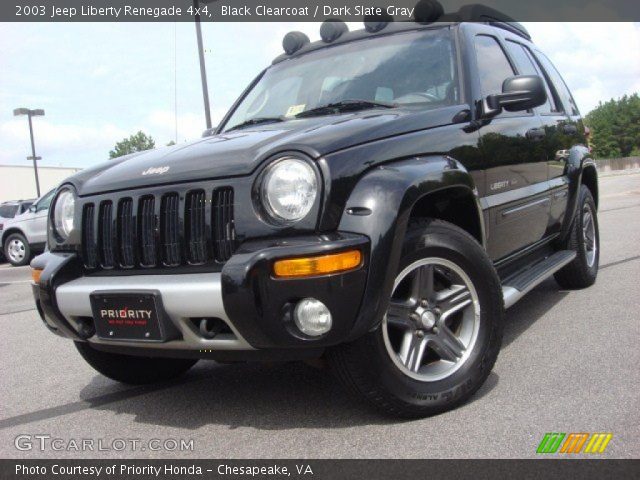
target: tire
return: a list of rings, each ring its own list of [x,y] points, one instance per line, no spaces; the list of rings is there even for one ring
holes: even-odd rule
[[[4,253],[7,260],[14,266],[23,266],[29,264],[31,257],[31,249],[27,240],[21,233],[12,233],[6,238],[4,245]]]
[[[564,248],[575,251],[577,255],[574,260],[553,275],[558,283],[563,289],[579,289],[588,287],[594,284],[598,274],[600,247],[596,204],[590,191],[585,185],[581,185],[579,193],[578,203],[574,220],[567,242]],[[587,230],[591,230],[591,234],[587,234]]]
[[[334,347],[327,352],[329,364],[341,382],[351,391],[385,414],[406,418],[417,418],[433,415],[456,408],[474,394],[486,380],[497,358],[502,340],[504,305],[500,281],[494,268],[484,249],[465,231],[447,222],[427,219],[410,223],[404,242],[398,273],[389,311],[378,327],[356,341]],[[431,298],[443,297],[457,289],[463,293],[449,302],[456,306],[455,299],[463,299],[458,306],[471,300],[469,305],[448,316],[446,322],[458,321],[459,340],[464,344],[464,353],[449,365],[443,360],[446,356],[436,352],[447,352],[437,334],[452,333],[456,327],[452,324],[443,323],[447,311],[444,306],[441,312],[435,307],[441,304]],[[420,283],[417,271],[436,272],[427,276],[435,279],[426,290],[433,292],[423,297],[431,299],[416,303],[439,315],[422,312],[419,316],[416,309],[407,325],[404,315],[407,309],[414,309],[414,283]],[[457,279],[469,286],[464,294],[455,283]],[[411,345],[426,341],[427,346],[405,349],[407,342]],[[402,315],[399,335],[396,323]],[[423,351],[418,355],[412,355],[412,351]],[[468,342],[462,341],[465,331]]]
[[[156,358],[132,356],[100,351],[95,349],[88,342],[75,342],[75,346],[85,361],[101,374],[118,382],[134,385],[140,385],[165,382],[178,377],[186,372],[196,363],[197,359]]]

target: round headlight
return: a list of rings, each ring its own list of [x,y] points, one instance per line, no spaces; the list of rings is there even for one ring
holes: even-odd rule
[[[268,169],[262,183],[261,192],[262,203],[267,211],[276,221],[285,222],[294,222],[302,219],[309,213],[313,206],[318,192],[318,179],[312,167],[306,162],[297,158],[287,157],[272,164]]]
[[[54,210],[54,224],[56,232],[59,236],[65,239],[69,236],[74,227],[75,203],[75,194],[69,189],[64,189],[56,198]]]

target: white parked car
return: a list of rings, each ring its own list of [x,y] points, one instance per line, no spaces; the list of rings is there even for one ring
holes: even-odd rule
[[[0,239],[6,259],[14,266],[20,266],[28,264],[34,252],[40,252],[44,251],[46,245],[47,231],[47,219],[48,211],[55,189],[46,193],[33,203],[26,212],[15,216],[14,218],[4,221],[2,230],[0,233]]]

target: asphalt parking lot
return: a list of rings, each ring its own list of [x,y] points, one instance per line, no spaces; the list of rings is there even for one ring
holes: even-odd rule
[[[581,291],[561,291],[551,278],[507,312],[503,349],[494,370],[485,385],[471,401],[453,412],[418,421],[400,421],[378,416],[342,391],[328,372],[299,363],[222,365],[202,361],[177,383],[152,387],[126,387],[100,376],[81,360],[72,343],[48,333],[39,319],[31,299],[29,269],[0,265],[0,328],[3,336],[0,352],[0,458],[86,457],[313,458],[325,457],[368,458],[532,457],[545,432],[610,432],[614,435],[603,457],[640,457],[640,173],[601,178],[600,187],[601,270],[595,287]],[[142,445],[152,439],[194,440],[190,451],[120,450],[114,439],[140,440]],[[15,445],[16,436],[41,434],[63,440],[56,444],[64,450],[40,450],[35,440],[31,450],[18,450]],[[76,452],[72,440],[95,439],[111,450]]]

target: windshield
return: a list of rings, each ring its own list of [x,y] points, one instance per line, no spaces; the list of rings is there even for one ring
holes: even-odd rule
[[[239,125],[257,123],[266,119],[289,120],[300,114],[326,105],[355,100],[430,108],[459,103],[455,56],[451,33],[448,28],[434,29],[369,38],[319,50],[291,60],[286,60],[268,69],[257,83],[237,107],[225,125],[224,131]]]

